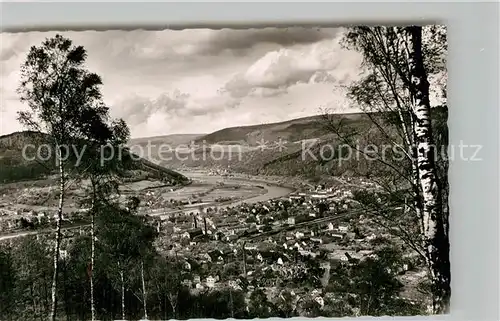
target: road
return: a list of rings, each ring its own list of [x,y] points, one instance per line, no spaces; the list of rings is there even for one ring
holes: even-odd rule
[[[246,203],[251,204],[265,201],[276,198],[283,197],[293,192],[293,189],[279,186],[258,180],[254,180],[245,178],[214,176],[209,176],[205,174],[195,173],[192,174],[188,173],[182,173],[190,178],[202,181],[213,183],[214,185],[221,181],[227,184],[245,184],[257,186],[263,186],[267,191],[266,193],[246,199],[220,205],[208,204],[200,207],[224,208],[237,206]],[[47,233],[53,232],[53,229],[43,229],[45,230],[25,231],[0,235],[0,241],[2,241],[18,237]],[[162,216],[177,213],[188,213],[194,211],[196,208],[187,208],[189,209],[174,210],[158,211],[154,213],[146,213],[151,216]],[[81,224],[63,228],[63,230],[71,229],[82,226],[85,226],[89,224]]]
[[[267,232],[242,237],[240,240],[252,240],[264,238],[272,235],[280,233],[284,231],[288,231],[296,229],[300,227],[324,223],[337,220],[348,216],[354,213],[341,213],[343,214],[338,214],[326,217],[314,219],[314,220],[298,223],[290,226],[280,227],[281,228],[271,230]]]
[[[45,228],[47,229],[42,229],[31,231],[25,231],[7,234],[1,235],[0,238],[0,242],[8,240],[14,238],[32,235],[43,234],[51,233],[55,230],[51,228]],[[68,230],[75,229],[81,227],[87,226],[91,225],[86,223],[82,223],[80,224],[75,224],[70,226],[64,227],[63,226],[61,230]]]

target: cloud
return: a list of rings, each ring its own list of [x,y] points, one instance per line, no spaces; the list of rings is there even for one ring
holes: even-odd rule
[[[279,29],[275,28],[249,29],[242,30],[224,29],[213,32],[206,38],[206,41],[199,43],[197,53],[201,54],[216,55],[230,52],[239,55],[246,54],[251,49],[258,45],[275,45],[275,47],[285,47],[300,44],[311,44],[326,39],[330,39],[334,37],[339,30],[336,28],[325,29],[313,28],[291,27],[289,28],[283,28]]]
[[[243,72],[237,74],[224,86],[224,90],[228,92],[234,97],[243,97],[258,91],[268,92],[272,90],[282,93],[286,93],[288,87],[301,83],[334,83],[343,85],[357,78],[362,56],[356,53],[340,48],[339,37],[324,40],[308,45],[299,45],[288,48],[284,48],[266,53],[252,64]]]
[[[209,132],[226,127],[276,121],[316,114],[321,105],[331,105],[340,98],[332,90],[336,83],[348,82],[357,74],[356,55],[342,51],[338,43],[341,29],[296,28],[273,28],[238,30],[224,29],[220,30],[200,29],[149,31],[142,30],[126,31],[90,31],[61,33],[78,45],[83,45],[88,52],[87,68],[102,76],[104,84],[102,88],[104,102],[110,106],[112,116],[123,118],[128,122],[134,137],[159,135],[173,133],[192,133]],[[45,38],[55,36],[55,32],[31,32],[27,33],[1,33],[0,57],[1,134],[21,129],[15,120],[15,113],[22,108],[15,91],[19,82],[19,68],[31,46],[40,44]]]
[[[178,131],[183,126],[192,129],[188,124],[196,117],[204,117],[209,119],[228,111],[237,108],[239,104],[238,100],[220,95],[207,96],[185,93],[177,89],[172,92],[165,92],[154,98],[144,97],[134,95],[125,97],[120,100],[115,102],[111,108],[112,116],[124,119],[130,127],[133,134],[141,135],[139,132],[150,131],[144,127],[152,126],[156,128],[160,127],[162,123],[167,126]]]

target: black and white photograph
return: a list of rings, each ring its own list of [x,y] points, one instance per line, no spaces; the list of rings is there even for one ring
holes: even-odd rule
[[[447,30],[445,25],[344,26],[340,27],[313,27],[309,26],[201,29],[49,31],[1,32],[0,62],[0,321],[245,319],[303,317],[419,316],[449,313],[451,293],[448,166],[455,159],[474,161],[479,151],[476,145],[448,145],[447,67]]]

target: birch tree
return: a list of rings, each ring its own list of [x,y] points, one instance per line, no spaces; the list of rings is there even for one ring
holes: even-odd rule
[[[143,294],[142,298],[138,297],[145,308],[143,313],[148,314],[144,303],[146,296],[144,292],[145,284],[142,279],[143,271],[143,262],[145,253],[154,253],[152,246],[155,236],[155,229],[145,223],[141,217],[136,214],[138,203],[131,201],[125,210],[118,203],[107,203],[102,205],[99,209],[99,215],[96,216],[97,228],[97,236],[100,244],[108,258],[109,265],[107,270],[115,280],[118,273],[121,302],[121,308],[122,320],[126,317],[125,296],[128,287],[127,280],[131,278],[127,273],[139,269],[141,277],[141,286]],[[134,293],[133,288],[130,292]]]
[[[83,201],[83,205],[89,208],[91,219],[90,234],[91,232],[90,277],[90,291],[91,315],[93,321],[96,317],[94,297],[94,274],[96,249],[95,242],[95,216],[98,212],[99,204],[107,202],[109,198],[116,197],[119,193],[120,174],[132,165],[129,155],[120,153],[124,144],[126,143],[129,137],[129,131],[127,126],[123,120],[114,120],[110,122],[107,110],[100,114],[93,115],[94,131],[94,140],[82,142],[85,152],[82,156],[81,164],[78,166],[82,169],[81,174],[81,178],[88,178],[90,185],[88,189],[88,196]]]
[[[179,294],[182,288],[181,275],[182,266],[176,260],[170,261],[173,259],[166,257],[157,256],[150,269],[150,288],[152,288],[152,292],[156,294],[159,302],[164,302],[165,306],[169,302],[172,312],[172,316],[174,319],[178,319],[178,309],[177,309],[179,298]],[[165,312],[164,319],[167,319],[166,311],[168,310],[164,307]]]
[[[82,151],[75,151],[74,146],[80,146],[81,141],[92,140],[96,134],[96,117],[107,113],[107,109],[102,102],[102,97],[99,88],[102,83],[101,79],[98,75],[87,70],[85,64],[87,53],[83,46],[75,46],[71,40],[59,35],[43,41],[41,45],[31,47],[25,61],[21,67],[21,81],[18,91],[21,101],[28,105],[28,110],[19,112],[19,121],[29,129],[37,132],[47,137],[53,148],[59,176],[59,201],[56,218],[56,226],[53,256],[53,271],[51,297],[50,321],[56,320],[57,306],[57,290],[61,236],[61,223],[65,201],[65,190],[68,180],[76,170],[74,159],[70,162],[70,157]]]
[[[448,224],[443,212],[441,194],[438,184],[437,172],[434,152],[435,142],[432,130],[432,124],[431,109],[429,97],[429,84],[426,69],[424,65],[422,47],[422,27],[412,26],[404,29],[409,40],[409,60],[410,88],[414,102],[412,110],[415,118],[414,126],[418,173],[423,197],[422,214],[426,251],[429,260],[433,290],[433,308],[435,312],[447,312],[450,294],[450,279],[449,242],[447,230]]]
[[[376,209],[378,215],[374,220],[407,242],[426,262],[432,284],[433,309],[435,313],[446,312],[449,302],[449,243],[447,234],[448,216],[447,195],[447,164],[446,151],[437,149],[432,119],[440,114],[431,109],[429,96],[430,92],[428,77],[439,75],[445,80],[446,33],[445,29],[438,26],[424,27],[425,40],[422,36],[422,27],[350,27],[344,36],[344,47],[360,52],[363,58],[361,79],[346,87],[346,94],[371,120],[371,127],[363,134],[366,145],[379,142],[393,146],[392,152],[371,154],[372,163],[363,173],[378,185],[388,196],[385,202],[381,202],[379,197],[372,197],[371,209]],[[342,122],[334,119],[326,112],[327,125],[340,140],[363,154],[352,138],[361,136],[352,129],[343,127]],[[445,98],[445,82],[435,84],[433,90]],[[387,206],[403,205],[404,211],[387,211]],[[394,151],[394,146],[403,157],[399,158]],[[447,140],[441,137],[438,142],[447,144]],[[413,230],[413,224],[419,228]],[[447,131],[440,129],[440,133]]]

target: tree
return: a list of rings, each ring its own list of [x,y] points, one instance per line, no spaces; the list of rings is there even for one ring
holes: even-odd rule
[[[398,294],[404,287],[397,278],[397,269],[400,265],[401,259],[401,253],[390,245],[375,252],[375,257],[370,257],[360,262],[355,262],[349,265],[336,267],[333,272],[335,276],[333,279],[332,286],[329,290],[337,297],[336,303],[329,306],[329,316],[335,317],[340,316],[345,316],[346,312],[353,315],[357,311],[360,316],[409,315],[415,315],[423,312],[420,306],[412,304],[406,300],[399,297]]]
[[[157,296],[159,302],[163,302],[164,310],[164,319],[167,319],[167,301],[172,310],[173,318],[178,319],[178,311],[177,309],[179,294],[182,288],[181,279],[181,266],[176,261],[172,262],[163,257],[156,257],[149,272],[149,288],[152,289],[151,293]]]
[[[450,272],[448,226],[448,219],[443,211],[441,192],[439,188],[433,145],[435,148],[435,141],[432,130],[431,111],[429,96],[429,84],[422,51],[422,27],[413,26],[405,29],[407,35],[409,39],[409,70],[411,86],[414,98],[413,112],[415,117],[415,136],[417,155],[418,178],[421,185],[423,202],[422,207],[422,216],[424,231],[426,251],[429,262],[433,287],[433,308],[435,312],[443,313],[447,311],[450,297]]]
[[[14,310],[15,298],[14,294],[15,288],[16,276],[14,267],[13,260],[10,249],[2,246],[0,248],[0,315],[7,317],[13,314]]]
[[[65,197],[65,190],[71,164],[70,157],[74,157],[71,152],[79,153],[72,148],[76,146],[81,147],[81,141],[92,141],[95,136],[103,133],[101,119],[106,117],[108,109],[103,103],[99,87],[102,83],[101,79],[97,74],[89,72],[85,66],[87,54],[83,46],[74,46],[71,40],[57,34],[54,38],[47,39],[38,47],[31,47],[26,59],[21,68],[21,82],[18,91],[22,102],[27,103],[30,110],[19,112],[19,121],[28,128],[46,136],[53,145],[59,173],[59,202],[57,214],[55,242],[53,255],[52,302],[50,313],[50,320],[55,321],[57,309],[57,289],[61,236],[61,222]]]
[[[251,317],[256,318],[267,318],[272,316],[273,304],[268,300],[265,292],[261,288],[257,288],[252,292],[250,296],[249,309],[249,313]]]
[[[51,266],[50,253],[47,245],[40,241],[35,237],[28,236],[12,249],[13,263],[16,268],[15,286],[16,307],[22,307],[22,310],[18,312],[21,319],[28,319],[30,318],[43,320],[50,310],[51,306],[50,301],[51,275],[53,266]]]
[[[91,239],[87,236],[80,236],[74,240],[69,249],[69,258],[65,264],[61,265],[62,279],[61,285],[64,302],[66,316],[69,317],[75,314],[82,319],[88,319],[88,313],[91,312],[91,317],[93,311],[89,309],[92,302],[90,299],[90,294],[87,287],[88,282],[91,277],[88,259],[90,255],[91,247]]]
[[[288,318],[291,317],[295,316],[295,312],[294,298],[290,291],[285,289],[281,291],[278,297],[277,304],[277,309],[280,317]]]
[[[302,315],[306,316],[310,318],[314,318],[320,316],[321,314],[321,306],[315,299],[311,297],[308,297],[298,302],[299,308],[301,312],[299,313]]]
[[[86,140],[81,148],[85,151],[82,155],[80,168],[82,168],[81,174],[81,178],[87,178],[90,182],[90,187],[87,193],[88,197],[82,201],[83,205],[89,208],[91,219],[91,243],[90,266],[90,291],[91,313],[92,320],[95,320],[94,285],[94,281],[93,272],[95,264],[95,217],[99,203],[107,202],[109,198],[119,194],[119,177],[122,176],[126,169],[132,168],[132,164],[130,155],[121,153],[123,146],[127,141],[129,137],[129,129],[123,120],[115,120],[109,123],[107,120],[109,116],[107,110],[99,115],[94,115],[93,123],[95,128],[94,135],[91,140]]]
[[[134,272],[139,264],[141,267],[140,271],[141,278],[143,275],[143,261],[148,253],[154,253],[152,248],[154,239],[156,235],[155,230],[144,222],[142,217],[135,214],[134,208],[129,207],[125,209],[114,203],[105,203],[98,208],[99,215],[96,216],[97,236],[109,263],[108,270],[112,277],[118,274],[121,297],[121,309],[122,319],[125,319],[125,305],[126,271]],[[146,299],[145,286],[143,286],[143,296],[141,300],[144,305]],[[145,314],[148,312],[144,309]]]
[[[381,197],[372,197],[372,201],[360,203],[365,206],[370,204],[366,209],[376,213],[374,221],[401,238],[425,260],[433,286],[432,296],[435,313],[447,312],[450,290],[447,189],[447,156],[442,147],[447,145],[446,123],[439,121],[438,137],[433,131],[433,117],[442,118],[441,107],[431,108],[429,97],[430,92],[428,77],[446,74],[445,57],[447,49],[446,42],[446,30],[439,26],[425,27],[423,32],[421,27],[411,26],[406,28],[396,27],[350,27],[344,36],[344,44],[346,48],[360,52],[363,58],[364,73],[360,80],[347,87],[347,96],[363,110],[372,124],[361,134],[354,128],[343,128],[341,119],[325,115],[327,125],[343,143],[368,156],[352,139],[356,137],[365,145],[374,144],[378,146],[378,153],[370,154],[370,161],[360,161],[354,170],[373,181],[387,196],[380,202],[376,200]],[[435,84],[433,92],[445,92],[443,84]],[[405,210],[395,211],[396,206],[402,206]],[[383,148],[388,143],[393,147],[389,150]],[[373,192],[364,192],[364,198]],[[443,93],[442,101],[447,99]]]

